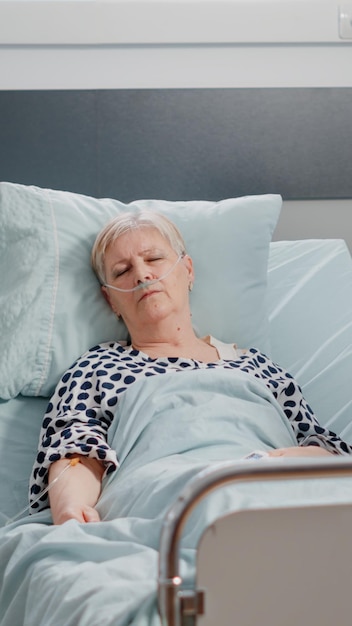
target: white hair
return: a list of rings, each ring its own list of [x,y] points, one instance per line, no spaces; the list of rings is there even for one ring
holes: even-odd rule
[[[109,245],[127,232],[140,228],[153,228],[159,231],[162,236],[166,239],[178,256],[186,253],[183,237],[174,223],[162,214],[150,211],[130,211],[118,215],[108,222],[102,230],[98,233],[92,249],[91,258],[92,266],[101,284],[105,284],[106,280],[105,271],[105,252]]]

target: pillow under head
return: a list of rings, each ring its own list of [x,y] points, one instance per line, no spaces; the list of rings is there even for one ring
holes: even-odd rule
[[[269,349],[266,301],[267,267],[270,240],[279,216],[282,200],[279,195],[250,196],[213,202],[204,201],[174,202],[159,200],[141,200],[126,204],[113,199],[98,199],[74,193],[4,182],[0,184],[0,254],[2,273],[2,286],[0,296],[1,335],[0,342],[0,397],[5,399],[19,395],[50,396],[60,377],[76,358],[99,342],[125,339],[127,334],[124,325],[116,319],[100,293],[100,286],[90,266],[90,254],[96,235],[109,219],[122,211],[144,209],[163,213],[176,223],[185,239],[187,250],[194,262],[196,276],[191,302],[194,325],[200,335],[211,334],[224,341],[232,341],[241,346],[254,345],[267,353]]]

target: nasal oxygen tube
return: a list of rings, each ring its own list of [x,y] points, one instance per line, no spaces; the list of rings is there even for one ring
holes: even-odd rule
[[[5,525],[6,526],[16,520],[29,510],[31,506],[44,496],[53,486],[63,475],[70,467],[73,467],[80,463],[80,459],[77,457],[73,457],[69,462],[57,476],[51,482],[30,504],[20,511],[13,517],[8,520]]]

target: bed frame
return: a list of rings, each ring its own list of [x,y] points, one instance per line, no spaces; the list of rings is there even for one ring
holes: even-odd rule
[[[286,461],[250,463],[224,463],[209,470],[205,470],[188,483],[166,515],[160,541],[159,566],[159,608],[163,626],[212,626],[216,623],[223,626],[235,623],[239,626],[251,626],[258,623],[273,626],[291,626],[316,624],[330,626],[335,621],[342,626],[350,624],[349,598],[352,569],[352,547],[350,541],[346,542],[345,550],[337,549],[337,541],[332,538],[332,533],[340,539],[349,537],[352,519],[352,504],[347,504],[306,507],[241,510],[219,518],[204,531],[197,548],[196,584],[193,589],[183,587],[179,567],[179,553],[183,530],[194,508],[213,491],[226,485],[259,481],[304,480],[352,476],[352,462],[348,459],[338,458],[331,463]],[[302,567],[304,571],[304,588],[301,584],[296,600],[292,592],[302,579]],[[331,589],[335,598],[331,603]],[[324,573],[318,579],[317,572]]]

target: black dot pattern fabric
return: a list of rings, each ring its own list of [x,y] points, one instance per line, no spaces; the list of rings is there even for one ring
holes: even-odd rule
[[[352,454],[352,447],[336,435],[319,424],[312,410],[303,397],[300,387],[291,375],[254,348],[241,352],[236,359],[222,359],[213,363],[204,363],[196,360],[175,357],[154,359],[130,346],[123,346],[115,341],[95,346],[77,360],[63,376],[47,408],[41,429],[39,447],[30,482],[30,494],[31,512],[48,507],[48,497],[45,493],[37,502],[33,502],[48,484],[48,469],[53,462],[76,454],[85,455],[102,461],[105,466],[105,475],[117,470],[118,462],[115,451],[107,444],[107,434],[114,417],[121,395],[140,378],[159,375],[183,374],[189,370],[200,368],[215,368],[238,369],[262,380],[281,406],[293,429],[298,445],[314,445],[323,447],[336,454]]]

